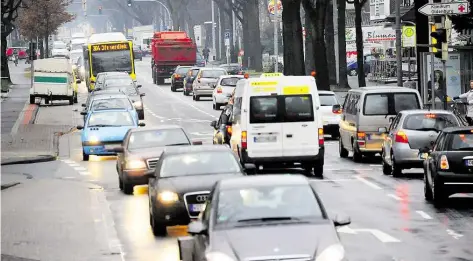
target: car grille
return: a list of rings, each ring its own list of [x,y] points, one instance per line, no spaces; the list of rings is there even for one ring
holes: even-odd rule
[[[206,200],[205,200],[210,193],[210,191],[200,191],[196,192],[193,192],[187,193],[183,196],[187,211],[188,211],[189,217],[193,218],[197,218],[200,213],[201,212],[198,212],[192,211],[191,206],[194,204],[204,204]]]
[[[150,158],[152,159],[148,159],[146,160],[148,169],[155,169],[156,166],[159,159],[160,158]]]
[[[255,257],[246,259],[245,261],[308,261],[312,260],[311,256],[309,255],[286,255],[284,256],[271,256]]]

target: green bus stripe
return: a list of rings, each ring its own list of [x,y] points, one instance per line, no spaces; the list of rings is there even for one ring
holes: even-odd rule
[[[63,77],[45,76],[35,76],[34,78],[34,82],[41,83],[68,83],[68,79],[67,77]]]

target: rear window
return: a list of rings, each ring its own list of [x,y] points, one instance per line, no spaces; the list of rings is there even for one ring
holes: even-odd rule
[[[226,75],[226,71],[222,70],[204,70],[202,73],[202,77],[205,78],[217,78],[223,75]]]
[[[234,77],[232,78],[223,78],[220,84],[222,86],[236,86],[237,82],[241,79],[243,78]]]
[[[452,134],[449,151],[473,151],[473,133],[454,133],[456,134]]]
[[[397,115],[400,111],[405,110],[420,109],[419,99],[415,93],[378,93],[376,94],[367,94],[365,97],[363,112],[364,115]]]
[[[291,95],[289,96],[255,96],[250,98],[250,123],[267,123],[290,122],[296,122],[313,121],[314,117],[312,99],[312,95]]]
[[[405,120],[403,126],[404,129],[411,130],[425,131],[434,130],[439,131],[445,128],[450,127],[459,126],[457,119],[453,115],[447,114],[432,114],[427,114],[408,115]]]
[[[134,108],[130,101],[126,98],[111,98],[107,99],[104,99],[96,100],[92,102],[92,109],[90,110],[110,109],[122,108],[123,109],[130,109]]]
[[[178,68],[176,71],[176,73],[180,74],[184,74],[188,72],[189,68],[187,67],[180,67],[182,68]]]
[[[335,95],[329,94],[319,94],[319,98],[320,100],[321,106],[331,106],[339,104],[339,103]]]

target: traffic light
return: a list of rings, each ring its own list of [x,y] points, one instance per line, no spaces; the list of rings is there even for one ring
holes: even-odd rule
[[[447,33],[446,29],[437,29],[431,33],[432,41],[433,46],[434,44],[433,52],[435,53],[435,57],[442,59],[442,51],[444,51],[445,47],[448,48],[447,37]]]
[[[132,0],[127,0],[127,6],[130,7],[132,6]]]
[[[102,15],[102,6],[99,6],[98,11],[99,11],[99,15]]]

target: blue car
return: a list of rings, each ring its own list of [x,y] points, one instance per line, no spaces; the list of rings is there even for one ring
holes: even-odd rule
[[[84,116],[84,123],[87,119],[89,113],[93,111],[99,110],[114,109],[125,109],[130,111],[136,120],[139,120],[139,116],[134,106],[132,101],[126,94],[120,93],[103,93],[105,94],[94,95],[91,99],[88,106],[80,114]]]
[[[106,109],[100,110],[91,111],[88,115],[84,126],[77,126],[77,129],[82,130],[81,138],[83,154],[83,160],[88,162],[90,155],[116,155],[115,148],[120,147],[128,130],[140,126],[145,126],[145,123],[139,123],[132,111],[125,109]]]

